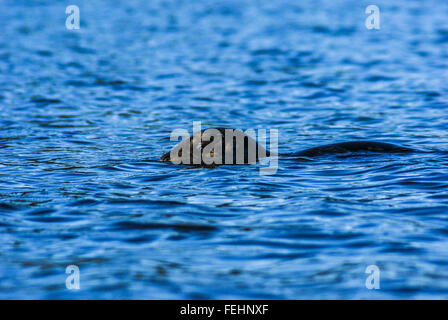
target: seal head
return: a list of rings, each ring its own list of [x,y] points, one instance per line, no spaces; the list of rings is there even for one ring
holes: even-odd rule
[[[210,128],[196,133],[188,138],[183,140],[170,151],[164,154],[160,159],[162,161],[169,161],[175,164],[180,164],[203,167],[215,167],[221,165],[250,164],[256,162],[260,159],[269,156],[269,152],[252,138],[240,130],[228,128]]]

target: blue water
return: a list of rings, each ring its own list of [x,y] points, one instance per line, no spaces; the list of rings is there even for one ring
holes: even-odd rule
[[[0,0],[0,204],[0,298],[127,299],[247,299],[448,299],[448,153],[448,109],[448,1],[374,1],[381,11],[380,30],[368,30],[365,25],[367,1],[302,0],[148,1],[26,1]],[[204,127],[279,129],[279,153],[289,153],[325,144],[358,139],[376,140],[416,148],[426,153],[345,157],[326,156],[303,162],[280,157],[276,175],[259,175],[260,164],[198,169],[158,162],[158,158],[176,144],[168,139],[173,129],[192,130],[192,121],[201,121]],[[66,8],[70,4],[79,5],[81,30],[66,30]],[[77,265],[80,270],[80,290],[66,289],[66,266]],[[380,289],[367,290],[365,269],[372,264],[380,269]]]

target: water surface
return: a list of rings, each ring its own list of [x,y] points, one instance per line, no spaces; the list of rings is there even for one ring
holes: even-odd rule
[[[65,2],[4,0],[0,2],[0,206],[0,298],[127,299],[260,299],[383,299],[448,298],[448,154],[439,151],[448,150],[448,4],[442,1],[375,1],[381,10],[381,30],[367,30],[365,25],[367,1],[265,1],[247,0],[205,1],[75,1],[80,8],[81,30],[66,30]],[[281,158],[277,174],[269,176],[259,174],[260,165],[226,166],[214,169],[195,169],[158,162],[158,158],[175,144],[167,138],[177,128],[192,130],[192,121],[201,121],[204,127],[279,129],[279,152],[288,153],[328,143],[364,139],[394,143],[428,151],[424,154],[323,157],[303,162]],[[81,290],[67,291],[65,267],[74,264],[81,270]],[[381,289],[366,290],[366,266],[377,265],[381,271]]]

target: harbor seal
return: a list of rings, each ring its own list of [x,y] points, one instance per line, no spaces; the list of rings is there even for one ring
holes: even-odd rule
[[[164,154],[160,159],[162,161],[169,161],[175,164],[183,164],[204,167],[215,167],[219,165],[249,164],[254,163],[263,158],[275,155],[278,155],[267,150],[252,138],[240,130],[229,128],[210,128],[196,133],[188,138],[183,140],[170,151]],[[348,154],[368,152],[373,153],[404,153],[417,152],[417,150],[388,143],[369,141],[350,141],[315,147],[283,156],[291,158],[315,157],[334,154]]]

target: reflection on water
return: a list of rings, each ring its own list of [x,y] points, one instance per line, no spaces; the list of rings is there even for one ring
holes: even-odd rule
[[[439,151],[448,150],[447,117],[448,4],[438,1],[376,1],[382,12],[380,30],[365,29],[365,3],[357,1],[206,1],[79,1],[81,30],[65,30],[65,7],[48,1],[32,1],[26,5],[7,0],[1,4],[0,73],[0,298],[268,298],[309,299],[330,298],[448,298],[448,154]],[[423,154],[317,158],[310,161],[297,161],[280,157],[278,173],[268,176],[259,175],[259,165],[227,166],[214,169],[195,169],[158,162],[158,158],[174,145],[168,138],[173,128],[191,129],[192,121],[202,121],[204,127],[275,128],[279,130],[279,153],[290,153],[323,144],[355,139],[380,140],[429,151]],[[81,270],[81,291],[67,291],[65,267],[76,264]],[[367,290],[365,268],[376,264],[381,270],[381,290]]]

